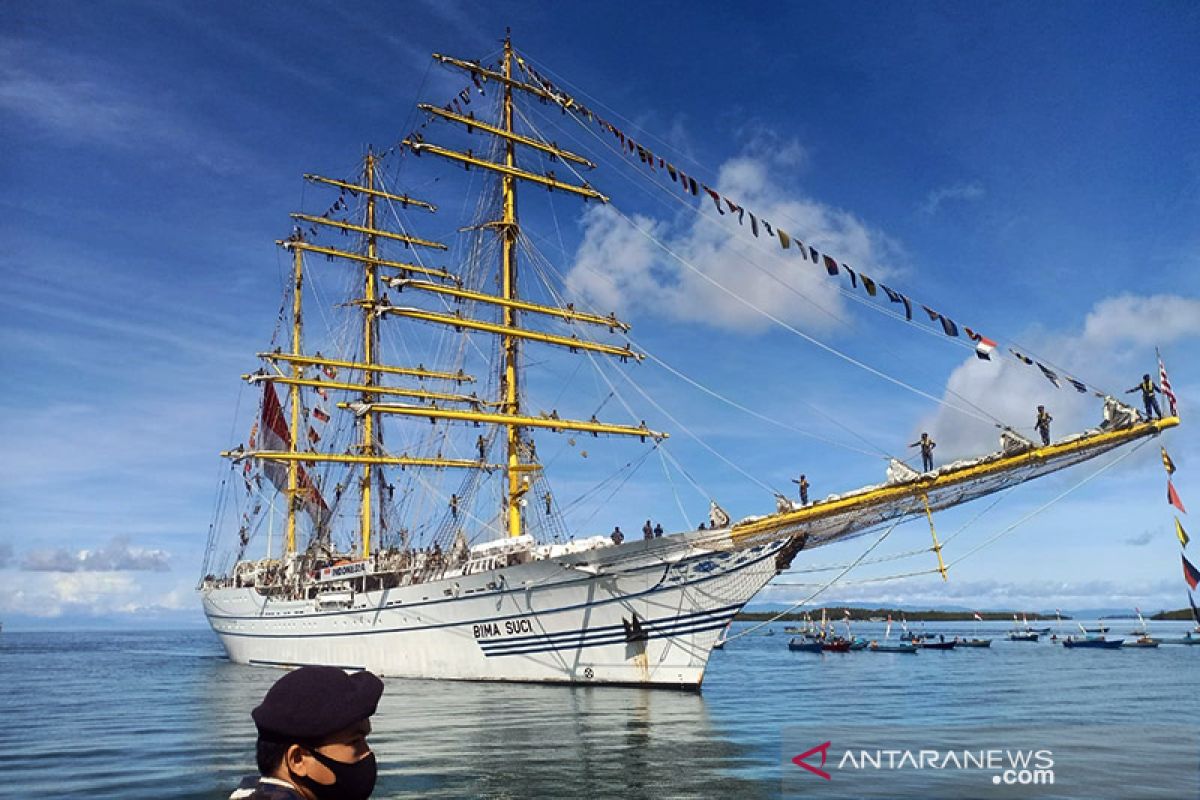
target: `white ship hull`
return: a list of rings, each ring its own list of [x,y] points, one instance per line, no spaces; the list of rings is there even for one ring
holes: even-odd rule
[[[699,688],[713,646],[732,617],[777,574],[776,556],[788,541],[784,539],[740,551],[699,532],[610,547],[459,577],[355,595],[343,608],[322,611],[315,600],[268,599],[253,588],[208,588],[203,595],[204,611],[232,661],[280,668],[316,663],[371,671],[383,676],[462,680],[648,685]]]

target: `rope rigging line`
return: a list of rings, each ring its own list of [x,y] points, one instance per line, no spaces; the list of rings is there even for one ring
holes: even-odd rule
[[[667,418],[674,426],[740,474],[761,488],[772,494],[780,494],[775,489],[764,483],[732,461],[691,431],[688,427],[669,412],[646,392],[623,371],[617,373],[657,410]],[[625,401],[612,382],[596,363],[594,356],[590,353],[586,355],[593,362],[593,366],[617,395],[618,399],[634,417],[633,410]]]
[[[943,336],[933,329],[920,324],[906,317],[902,318],[897,312],[861,297],[858,293],[839,285],[835,288],[841,295],[874,311],[887,315],[939,340],[975,352],[975,344],[955,337]],[[785,289],[801,298],[832,318],[845,323],[846,321],[833,312],[817,304],[797,289],[751,260],[746,259],[748,264]],[[619,163],[633,166],[623,150],[619,151],[602,137],[571,108],[563,107],[564,111],[582,128],[612,153],[620,155]],[[706,219],[711,218],[706,215],[700,215],[695,205],[678,196],[678,192],[669,189],[657,173],[653,172],[649,181],[668,193],[676,203]],[[985,409],[955,390],[947,388],[945,392],[990,418],[991,422],[999,428],[1011,427]],[[766,243],[755,241],[761,251],[766,251]],[[892,356],[905,360],[893,351]]]
[[[1039,515],[1059,501],[1137,452],[1148,443],[1150,439],[1143,439],[1131,448],[1121,453],[1110,462],[1102,466],[1045,503],[1000,531],[990,538],[980,543],[947,564],[947,568],[952,567],[1016,529],[1020,525]]]
[[[692,526],[683,504],[670,473],[666,459],[662,448],[656,447],[655,449],[659,451],[660,463],[663,467],[663,471],[684,524],[686,530],[690,530]]]
[[[697,267],[664,242],[638,224],[618,207],[610,203],[608,207],[631,227],[687,269],[708,283],[765,318],[814,345],[854,365],[907,390],[975,419],[1003,428],[1005,423],[965,398],[960,398],[974,409],[974,411],[949,403],[885,373],[803,332],[733,291]],[[801,293],[796,293],[835,319],[846,322]],[[749,264],[783,285],[777,277],[766,272],[752,260],[745,259]],[[582,127],[586,127],[595,138],[601,138],[572,113],[572,117]],[[583,180],[582,174],[571,164],[566,167],[579,179]],[[695,208],[689,204],[688,208],[695,212]],[[789,287],[789,291],[797,292],[794,288]],[[868,305],[872,308],[878,308],[873,304]],[[957,395],[952,389],[948,392]]]
[[[678,370],[656,355],[643,344],[633,339],[626,332],[625,337],[627,342],[641,351],[649,359],[680,379],[723,403],[763,421],[826,444],[873,457],[898,458],[886,450],[867,439],[852,428],[803,398],[795,398],[815,413],[861,441],[874,450],[864,450],[819,434],[758,412],[733,400]],[[566,300],[558,293],[548,278],[542,277],[543,282],[561,308]],[[566,281],[563,276],[547,258],[545,263],[562,284]],[[608,278],[588,268],[589,272]]]
[[[822,593],[827,590],[853,569],[882,543],[901,522],[906,514],[916,505],[911,503],[909,508],[890,526],[853,562],[823,586],[801,601],[793,605],[784,611],[773,617],[725,639],[726,642],[747,635],[767,625],[771,624],[792,611],[810,602]]]
[[[1048,509],[1072,493],[1135,453],[1149,441],[1143,440],[1108,463],[1103,465],[1045,503],[999,531],[995,534],[946,564],[946,568],[950,569],[972,555],[989,546]],[[845,582],[841,585],[862,585],[887,582],[924,575],[940,574],[940,568],[928,569]],[[967,523],[942,543],[942,548],[1003,498],[998,498],[994,503]],[[771,583],[776,586],[803,587],[818,585],[809,583],[781,581]],[[829,588],[830,582],[800,604],[806,603],[818,594]],[[899,555],[906,557],[913,554],[930,552],[928,547],[921,550]],[[1007,491],[1004,496],[1016,488],[1017,483]],[[889,559],[881,558],[873,563],[879,563]],[[863,563],[861,558],[855,563]]]

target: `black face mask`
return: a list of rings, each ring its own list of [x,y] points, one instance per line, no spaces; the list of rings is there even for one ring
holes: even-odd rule
[[[337,761],[315,750],[308,751],[323,765],[333,773],[336,781],[332,784],[321,784],[306,776],[294,776],[296,780],[301,783],[320,800],[365,800],[370,797],[375,785],[377,776],[377,764],[374,752],[359,761],[348,763]]]

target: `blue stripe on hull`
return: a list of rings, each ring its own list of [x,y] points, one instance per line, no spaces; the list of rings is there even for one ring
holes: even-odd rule
[[[532,615],[544,617],[556,614],[647,597],[656,594],[689,588],[714,580],[723,579],[757,565],[774,556],[777,547],[771,547],[766,554],[739,564],[725,571],[703,573],[701,577],[685,583],[674,583],[667,586],[659,585],[644,591],[610,597],[600,601],[537,611],[531,610],[514,614],[406,627],[378,628],[360,631],[332,631],[305,633],[258,633],[229,630],[215,630],[219,635],[245,638],[314,639],[376,635],[468,626],[477,624],[494,623]],[[209,614],[210,624],[214,620],[228,619],[243,620],[254,622],[294,621],[331,616],[331,614],[311,614],[281,615],[277,617],[253,616],[241,616]],[[336,614],[378,615],[382,612],[395,611],[403,612],[417,604],[406,606],[379,606],[344,612],[336,612]],[[456,599],[442,602],[455,602],[461,600]],[[546,588],[559,588],[552,585]]]
[[[579,650],[595,647],[622,643],[627,640],[623,631],[618,634],[604,634],[600,636],[580,636],[576,640],[553,643],[543,646],[531,644],[508,648],[502,646],[490,648],[481,644],[484,654],[489,657],[511,655],[529,655],[566,650]],[[737,612],[735,610],[717,618],[686,623],[681,626],[664,625],[659,620],[659,628],[653,631],[646,631],[646,640],[675,637],[724,628]]]

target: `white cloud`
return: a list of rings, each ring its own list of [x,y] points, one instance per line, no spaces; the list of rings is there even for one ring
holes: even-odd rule
[[[131,547],[127,537],[117,536],[99,549],[70,551],[64,548],[33,550],[27,551],[21,561],[21,569],[36,572],[60,572],[65,573],[86,572],[161,571],[169,571],[169,556],[166,551]]]
[[[159,613],[193,609],[196,604],[194,594],[187,585],[179,583],[170,587],[147,583],[149,576],[122,572],[76,572],[59,574],[32,573],[14,574],[0,586],[0,612],[10,616],[25,616],[43,619],[70,617],[90,618],[111,615],[132,615],[151,617]]]
[[[1186,337],[1200,335],[1200,299],[1163,294],[1148,296],[1126,294],[1099,302],[1086,317],[1082,338],[1092,345],[1131,345],[1141,348],[1170,343]]]
[[[1137,296],[1128,294],[1099,301],[1088,314],[1080,331],[1036,332],[1028,336],[1031,353],[1047,360],[1050,366],[1062,365],[1082,371],[1076,376],[1139,407],[1136,396],[1122,394],[1146,372],[1153,372],[1152,342],[1165,346],[1200,335],[1200,300],[1172,295]],[[1036,404],[1045,404],[1054,418],[1051,435],[1093,427],[1101,421],[1101,402],[1090,394],[1079,394],[1063,381],[1063,389],[1055,389],[1037,368],[1016,361],[1006,350],[997,350],[990,362],[968,357],[948,378],[944,395],[945,402],[962,407],[968,400],[1032,438]],[[939,461],[995,450],[998,433],[993,425],[942,406],[921,425],[937,440]]]
[[[922,213],[928,216],[934,216],[946,201],[953,200],[973,200],[982,197],[985,193],[981,184],[977,182],[955,184],[935,189],[928,194],[920,209]]]
[[[760,238],[753,236],[748,212],[740,225],[735,214],[717,215],[707,195],[699,200],[706,206],[681,225],[640,215],[627,219],[611,207],[593,207],[584,212],[584,238],[567,278],[568,290],[598,310],[648,313],[690,323],[705,323],[729,330],[756,331],[771,325],[770,320],[751,306],[799,327],[818,329],[834,327],[843,302],[837,283],[827,279],[824,270],[801,258],[796,249],[782,250],[777,239],[768,235],[762,221],[801,233],[805,243],[836,255],[838,259],[879,279],[891,274],[884,263],[898,254],[896,244],[849,213],[802,197],[782,184],[781,174],[804,158],[803,149],[776,141],[769,154],[750,153],[729,160],[720,168],[714,189],[755,213],[760,223]],[[749,302],[749,306],[733,298],[722,286]]]

